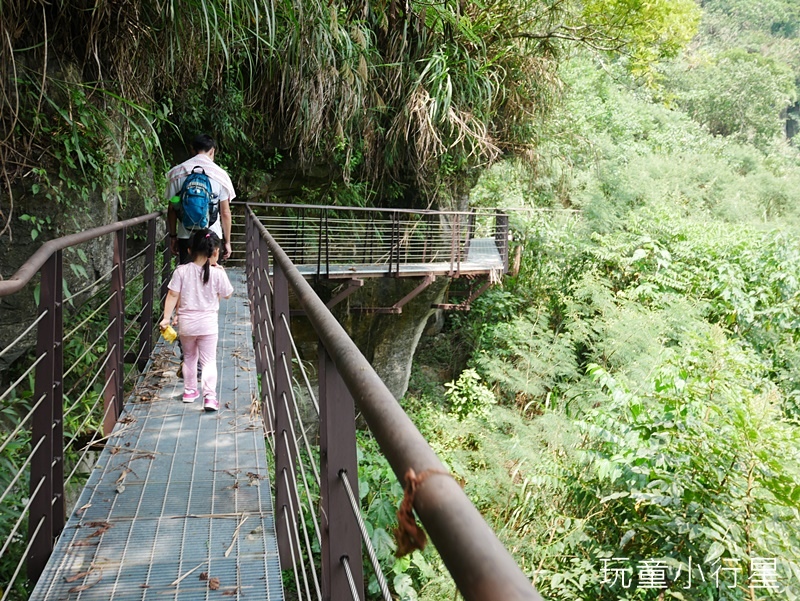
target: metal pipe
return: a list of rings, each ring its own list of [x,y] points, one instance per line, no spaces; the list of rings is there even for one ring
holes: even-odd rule
[[[275,261],[279,265],[316,332],[343,378],[355,401],[400,482],[404,482],[409,468],[419,475],[431,475],[418,487],[414,501],[415,509],[466,601],[505,600],[541,600],[539,594],[466,495],[458,483],[454,480],[386,386],[354,343],[263,225],[258,222],[252,209],[248,208],[261,236],[266,239]]]
[[[468,215],[471,211],[442,211],[431,209],[414,209],[392,208],[361,207],[353,206],[321,205],[295,204],[267,203],[251,202],[246,202],[245,204],[251,211],[253,207],[276,208],[283,208],[319,210],[325,210],[382,213],[405,213],[417,215],[438,214],[445,214],[450,215],[461,214]],[[235,201],[231,204],[240,204]],[[491,212],[491,209],[486,209],[487,212]]]

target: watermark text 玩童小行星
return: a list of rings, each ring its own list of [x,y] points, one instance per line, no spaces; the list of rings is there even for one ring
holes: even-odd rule
[[[691,557],[685,562],[671,562],[661,559],[642,560],[634,562],[624,557],[601,558],[601,569],[602,583],[622,588],[665,589],[681,583],[683,589],[689,589],[702,583],[710,583],[716,588],[737,588],[742,585],[755,589],[779,590],[778,562],[776,558],[755,557],[750,559],[747,569],[743,568],[744,563],[725,558],[717,560],[709,565],[694,562]]]

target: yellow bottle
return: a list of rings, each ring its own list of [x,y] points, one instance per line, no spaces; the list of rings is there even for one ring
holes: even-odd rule
[[[177,337],[177,333],[172,326],[168,326],[161,331],[162,336],[166,341],[171,343],[175,341]]]

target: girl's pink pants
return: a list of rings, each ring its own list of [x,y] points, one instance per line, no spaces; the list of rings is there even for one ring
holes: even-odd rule
[[[197,374],[198,360],[202,368],[201,381],[204,399],[217,399],[216,391],[217,379],[216,351],[218,339],[218,334],[196,336],[181,336],[181,342],[184,354],[183,376],[184,390],[197,390]]]

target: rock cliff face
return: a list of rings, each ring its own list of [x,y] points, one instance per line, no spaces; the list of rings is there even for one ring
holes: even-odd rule
[[[139,196],[121,194],[115,182],[109,190],[99,190],[84,194],[74,191],[75,201],[59,203],[33,195],[23,189],[15,190],[11,233],[0,237],[0,279],[9,279],[46,241],[146,213],[145,199]],[[109,271],[113,256],[113,240],[109,235],[81,245],[81,253],[69,249],[64,251],[64,279],[67,290],[77,291]],[[0,349],[4,348],[17,337],[22,330],[35,320],[36,313],[35,290],[39,278],[35,279],[15,295],[0,298]],[[35,331],[27,335],[13,350],[0,357],[0,379],[6,366],[35,344]],[[129,241],[129,251],[135,252],[137,240]],[[156,194],[153,182],[152,197]],[[73,270],[69,265],[81,266]],[[22,215],[30,216],[23,220]]]
[[[376,313],[370,309],[390,307],[411,292],[419,283],[418,278],[388,278],[366,279],[362,288],[333,309],[334,314],[395,397],[399,400],[407,391],[414,352],[431,315],[436,311],[431,305],[441,302],[450,282],[449,278],[439,277],[428,287],[402,307],[402,312],[398,314]],[[307,321],[300,316],[292,319],[292,329],[303,360],[315,365],[317,358],[317,340]],[[315,287],[323,300],[328,299],[337,285],[334,281],[318,283]]]
[[[417,279],[383,278],[365,281],[364,290],[353,296],[349,307],[343,307],[335,313],[354,341],[392,393],[398,400],[404,395],[408,387],[413,356],[429,318],[436,310],[431,306],[442,301],[450,278],[440,277],[405,305],[400,314],[382,314],[365,312],[364,309],[391,306],[410,292],[420,283]]]

